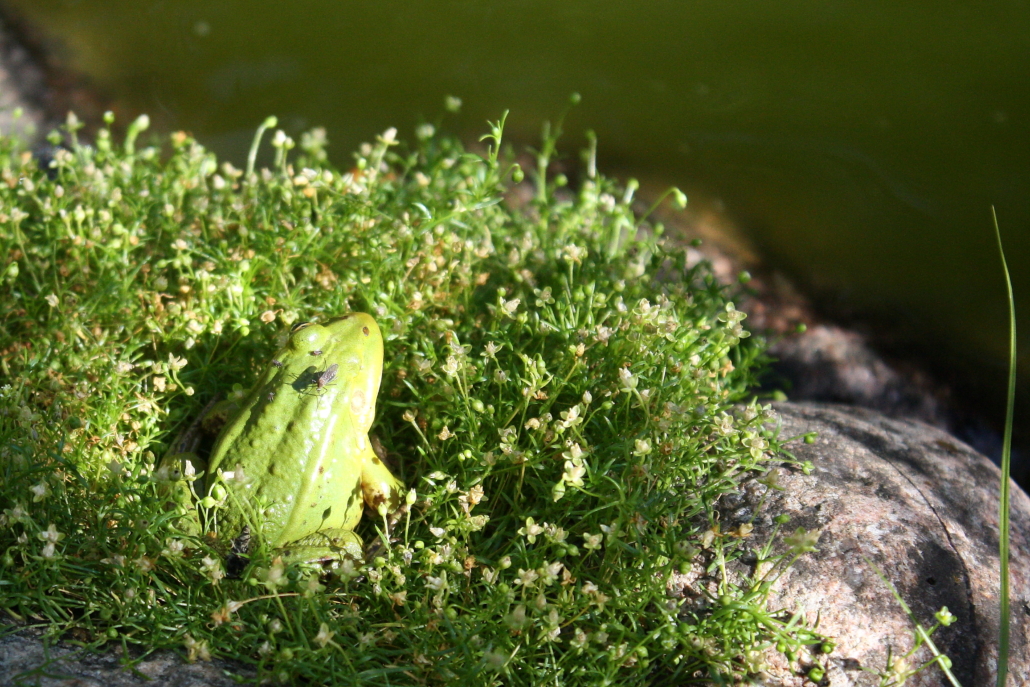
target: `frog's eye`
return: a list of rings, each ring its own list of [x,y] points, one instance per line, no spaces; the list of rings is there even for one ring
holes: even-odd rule
[[[301,330],[311,325],[312,323],[308,321],[300,322],[293,325],[290,330],[291,334]]]

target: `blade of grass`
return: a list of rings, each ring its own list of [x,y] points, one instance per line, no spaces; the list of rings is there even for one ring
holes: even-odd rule
[[[1010,493],[1009,486],[1011,443],[1014,409],[1016,364],[1016,323],[1012,285],[1006,262],[994,205],[991,209],[993,223],[1007,289],[1010,333],[1009,342],[1009,372],[1005,426],[1001,465],[999,557],[1000,573],[1000,618],[998,668],[996,686],[1003,687],[1006,681],[1010,633],[1010,615],[1008,562],[1009,558],[1009,527]]]
[[[950,669],[950,662],[947,658],[936,646],[925,629],[919,622],[896,588],[887,578],[881,569],[870,559],[863,555],[863,559],[890,590],[892,594],[903,610],[907,614],[914,626],[919,639],[927,645],[939,667],[943,670],[954,687],[961,687],[960,683]]]

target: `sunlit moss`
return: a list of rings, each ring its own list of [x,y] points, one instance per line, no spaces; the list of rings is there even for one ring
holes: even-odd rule
[[[714,505],[742,482],[785,461],[769,412],[750,396],[762,348],[706,264],[688,265],[686,253],[633,213],[633,192],[591,172],[575,191],[563,179],[533,178],[535,200],[521,206],[508,188],[523,172],[501,154],[502,121],[491,125],[488,153],[480,156],[424,127],[410,148],[391,130],[362,148],[348,171],[327,167],[324,130],[303,135],[297,155],[288,136],[274,132],[275,166],[242,171],[223,163],[184,133],[137,151],[140,122],[120,147],[103,131],[94,147],[59,148],[44,166],[15,140],[0,139],[0,241],[3,245],[0,422],[2,449],[0,603],[15,619],[44,618],[56,634],[72,630],[94,647],[113,641],[179,649],[191,660],[232,656],[272,679],[399,685],[469,681],[473,684],[678,684],[697,675],[733,679],[761,672],[761,652],[773,647],[796,656],[819,637],[764,607],[768,584],[785,561],[749,544],[750,524],[721,528]],[[157,496],[155,465],[174,436],[217,394],[242,393],[293,322],[330,317],[353,309],[373,313],[385,335],[387,352],[375,432],[410,491],[399,518],[368,512],[360,528],[366,541],[380,540],[365,563],[344,562],[328,576],[277,559],[256,533],[250,565],[232,580],[211,541],[182,530]],[[758,552],[762,578],[726,570],[746,547]],[[692,574],[696,599],[688,605],[671,584],[679,574]]]

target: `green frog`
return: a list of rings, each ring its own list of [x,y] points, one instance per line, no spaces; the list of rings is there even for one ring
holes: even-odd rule
[[[224,541],[232,540],[234,551],[244,554],[254,526],[259,528],[260,536],[288,560],[318,561],[362,558],[362,541],[354,531],[366,504],[374,511],[396,511],[403,486],[378,457],[368,436],[382,375],[383,349],[382,334],[371,315],[354,313],[319,324],[307,323],[294,326],[287,342],[266,367],[253,389],[242,400],[221,402],[209,408],[163,459],[159,471],[168,481],[165,493],[193,516],[192,531],[212,530]],[[203,459],[205,437],[211,453]]]

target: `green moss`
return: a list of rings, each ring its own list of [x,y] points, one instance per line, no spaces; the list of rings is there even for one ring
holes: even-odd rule
[[[694,678],[739,679],[759,671],[765,649],[795,655],[818,637],[763,607],[768,583],[787,562],[752,542],[765,578],[733,578],[725,572],[747,542],[748,526],[720,529],[715,503],[743,480],[784,460],[767,410],[748,399],[762,351],[705,263],[689,264],[686,252],[632,213],[632,192],[590,172],[574,192],[560,179],[537,178],[533,200],[520,203],[505,181],[522,174],[499,154],[501,122],[484,157],[426,130],[415,148],[397,144],[391,131],[362,149],[349,173],[326,164],[323,133],[305,135],[298,156],[285,134],[273,135],[277,164],[249,175],[219,162],[186,134],[173,134],[164,148],[115,145],[104,130],[94,146],[58,150],[46,169],[14,139],[0,139],[0,241],[2,245],[0,439],[0,604],[11,615],[98,647],[109,641],[236,659],[257,669],[259,678],[399,685],[467,681],[477,684],[681,684]],[[386,336],[386,361],[375,432],[411,493],[409,509],[392,525],[366,513],[360,533],[381,543],[366,565],[343,565],[327,578],[299,565],[284,569],[260,543],[241,579],[223,578],[223,563],[205,538],[185,535],[158,499],[154,465],[174,436],[216,395],[250,383],[289,325],[353,310],[372,312]],[[697,577],[690,604],[669,594],[682,571]]]

